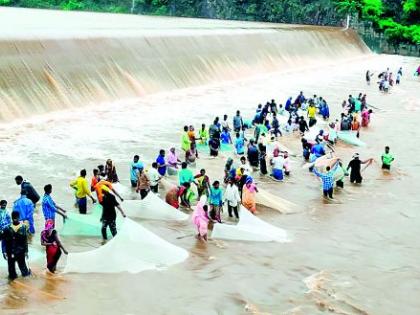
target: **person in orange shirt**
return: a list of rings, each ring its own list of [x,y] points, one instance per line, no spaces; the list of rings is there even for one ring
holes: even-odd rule
[[[355,131],[357,132],[357,136],[359,139],[359,132],[361,127],[360,123],[357,118],[356,116],[352,118],[354,119],[353,120],[351,124],[351,130]]]
[[[95,186],[95,190],[97,195],[98,201],[101,205],[102,204],[103,198],[103,191],[105,190],[114,192],[112,193],[117,196],[121,201],[121,202],[125,201],[123,199],[114,188],[113,189],[112,183],[109,182],[104,180],[100,180]]]
[[[93,169],[93,176],[91,180],[91,192],[95,191],[95,187],[97,183],[102,179],[100,179],[99,170],[97,169]]]

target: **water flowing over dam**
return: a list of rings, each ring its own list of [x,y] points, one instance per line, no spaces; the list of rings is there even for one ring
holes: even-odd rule
[[[11,120],[68,108],[92,105],[124,98],[136,97],[156,92],[254,76],[265,73],[332,63],[370,53],[366,46],[353,31],[337,28],[193,19],[123,15],[0,8],[0,121]]]

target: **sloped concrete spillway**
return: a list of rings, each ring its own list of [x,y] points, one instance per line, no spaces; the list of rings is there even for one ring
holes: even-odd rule
[[[0,8],[0,120],[11,120],[57,110],[125,98],[141,96],[145,94],[221,81],[247,77],[269,72],[329,63],[366,54],[371,52],[353,31],[335,28],[210,20],[122,15],[110,15],[75,12],[62,12]]]

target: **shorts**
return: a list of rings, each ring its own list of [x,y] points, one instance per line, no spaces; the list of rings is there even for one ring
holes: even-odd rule
[[[391,166],[392,165],[382,164],[382,169],[390,170]]]
[[[131,187],[136,188],[137,186],[137,181],[131,180]]]
[[[279,180],[283,180],[284,176],[283,175],[283,170],[279,169],[273,169],[272,171],[272,175],[274,179]]]

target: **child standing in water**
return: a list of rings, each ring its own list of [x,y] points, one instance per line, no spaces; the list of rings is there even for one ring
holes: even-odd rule
[[[382,169],[389,170],[391,169],[391,164],[394,160],[394,157],[390,154],[390,150],[389,146],[386,146],[385,148],[385,152],[383,153],[381,157],[382,163]]]

